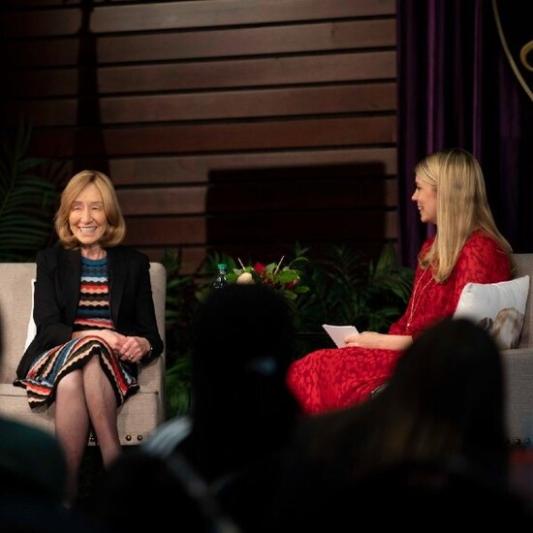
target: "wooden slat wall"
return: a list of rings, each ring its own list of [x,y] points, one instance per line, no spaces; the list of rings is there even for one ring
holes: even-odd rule
[[[183,246],[186,270],[193,270],[209,246],[261,260],[273,259],[290,249],[296,240],[319,248],[327,242],[348,242],[372,252],[397,238],[395,0],[207,0],[158,2],[54,0],[4,0],[1,16],[6,74],[2,87],[4,120],[13,123],[22,112],[35,124],[34,151],[37,155],[66,159],[73,170],[88,161],[109,172],[116,185],[128,224],[128,243],[145,250],[156,260],[165,247]]]

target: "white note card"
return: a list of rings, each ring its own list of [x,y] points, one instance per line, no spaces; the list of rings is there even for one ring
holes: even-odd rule
[[[347,336],[353,334],[359,334],[358,330],[354,326],[350,325],[343,325],[339,326],[337,325],[323,324],[322,326],[331,338],[337,347],[341,348],[345,346],[345,342],[344,341]]]

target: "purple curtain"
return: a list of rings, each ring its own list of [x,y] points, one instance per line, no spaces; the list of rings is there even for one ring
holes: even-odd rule
[[[410,199],[413,189],[415,164],[424,156],[437,150],[460,147],[471,151],[480,161],[486,179],[489,199],[498,226],[517,252],[533,251],[533,218],[531,214],[533,169],[531,153],[533,148],[533,104],[517,80],[503,51],[495,22],[492,3],[486,0],[397,0],[398,31],[398,169],[400,200],[401,248],[403,262],[414,267],[419,246],[432,229],[421,224],[416,210]],[[508,23],[510,17],[525,17],[518,12],[506,14]]]

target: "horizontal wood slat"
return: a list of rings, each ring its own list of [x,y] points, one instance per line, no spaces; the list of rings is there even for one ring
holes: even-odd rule
[[[256,0],[252,9],[240,0],[197,0],[122,6],[105,5],[95,6],[91,16],[90,30],[95,33],[146,31],[212,27],[218,27],[228,25],[269,24],[290,21],[309,21],[327,18],[345,18],[352,17],[393,15],[395,11],[394,0],[359,0],[355,3],[344,0],[301,0]],[[81,9],[69,2],[68,8],[53,10],[35,10],[28,12],[4,14],[5,34],[9,37],[52,36],[73,34],[77,32],[81,23]],[[59,4],[48,0],[46,4],[34,2],[34,6]]]
[[[39,10],[5,13],[0,13],[0,22],[4,36],[8,38],[19,38],[39,36],[70,35],[76,34],[80,30],[82,16],[80,8],[69,8],[58,10]]]
[[[212,152],[228,150],[247,150],[348,145],[394,143],[396,138],[396,119],[393,115],[351,118],[295,120],[284,122],[263,122],[251,123],[171,126],[155,126],[139,128],[107,129],[102,131],[93,129],[69,130],[35,130],[32,145],[35,154],[59,157],[71,157],[75,152],[79,155],[91,155],[103,152],[109,156],[125,156],[142,153],[146,155],[195,152]]]
[[[207,219],[203,216],[190,216],[188,217],[126,217],[127,232],[125,243],[132,246],[139,247],[149,245],[160,246],[198,244],[205,245],[207,236],[207,229],[206,231]]]
[[[2,0],[2,5],[11,9],[19,9],[35,7],[45,7],[52,8],[56,7],[64,9],[66,0]],[[106,2],[112,2],[115,4],[129,2],[132,0],[92,0],[96,4],[102,4]],[[69,6],[78,6],[85,0],[67,0]]]
[[[204,246],[188,246],[186,247],[179,247],[181,251],[181,264],[180,273],[186,275],[195,273],[199,269],[207,254],[207,248]],[[151,261],[160,262],[164,256],[166,250],[176,250],[178,247],[173,245],[165,247],[138,247],[136,248],[147,255]]]
[[[332,22],[289,26],[219,30],[208,32],[193,32],[103,37],[96,38],[94,60],[99,64],[225,57],[258,55],[262,54],[297,53],[315,51],[335,51],[347,49],[390,47],[396,45],[395,21],[386,19],[342,22]],[[79,38],[73,37],[39,42],[24,42],[7,44],[7,65],[22,67],[30,65],[52,66],[74,65],[78,63],[79,49]]]
[[[117,193],[121,208],[124,215],[171,214],[204,214],[206,210],[206,203],[207,187],[186,187],[166,188],[134,189],[118,190]]]
[[[371,242],[375,240],[394,239],[398,238],[398,223],[396,211],[371,210],[367,211],[341,211],[337,210],[326,214],[320,211],[314,212],[279,213],[270,215],[247,213],[241,216],[191,217],[127,217],[128,234],[126,243],[138,247],[150,245],[157,246],[176,246],[182,244],[208,244],[214,246],[230,242],[248,244],[274,244],[278,242],[305,242],[310,240],[328,242]]]
[[[275,243],[282,239],[288,242],[312,240],[333,241],[341,242],[353,240],[370,241],[374,239],[398,238],[396,211],[384,211],[378,209],[361,211],[343,211],[337,210],[326,213],[322,211],[307,212],[278,213],[270,215],[247,213],[240,216],[220,216],[207,218],[207,242],[213,245],[231,241],[245,243]],[[334,227],[334,235],[331,234]]]
[[[322,55],[235,60],[115,67],[100,67],[97,72],[98,93],[102,95],[110,93],[128,93],[201,89],[212,89],[247,86],[256,87],[265,85],[340,82],[366,80],[390,79],[396,77],[396,53],[392,51],[377,51]],[[9,88],[9,92],[17,98],[24,97],[71,96],[78,94],[78,71],[74,68],[62,69],[12,71],[5,82]],[[79,90],[80,95],[86,94],[82,86]]]
[[[115,184],[120,185],[182,183],[200,183],[207,182],[210,171],[269,168],[274,167],[307,166],[314,165],[318,166],[340,164],[351,164],[355,165],[369,163],[383,165],[382,175],[392,176],[397,173],[396,148],[345,148],[347,149],[311,151],[286,151],[275,153],[249,153],[172,157],[159,157],[124,159],[113,159],[109,160],[110,174]]]
[[[263,0],[255,1],[253,9],[249,8],[246,3],[238,0],[227,0],[223,3],[218,0],[197,2],[173,2],[169,4],[157,4],[122,7],[103,7],[96,10],[91,27],[94,32],[103,32],[153,30],[195,27],[211,27],[232,24],[252,24],[277,23],[287,21],[306,21],[327,18],[339,18],[365,16],[392,15],[396,12],[394,0],[358,0],[354,2],[346,2],[346,0],[313,0]]]
[[[310,181],[271,183],[256,182],[241,184],[236,183],[217,185],[209,187],[207,198],[207,210],[211,213],[240,213],[262,211],[314,209],[343,209],[380,206],[387,207],[397,207],[397,184],[395,180],[382,180],[378,178],[357,179],[350,182],[333,179],[324,181]],[[260,206],[256,204],[259,197],[261,201]]]
[[[385,180],[373,177],[349,181],[334,179],[319,181],[300,181],[266,182],[258,181],[239,183],[228,183],[199,187],[168,187],[144,189],[121,189],[117,191],[120,204],[124,215],[163,215],[178,214],[231,213],[267,211],[331,208],[352,208],[384,206],[394,208],[397,204],[397,180]],[[328,173],[326,168],[323,173]]]
[[[319,114],[335,114],[357,112],[394,111],[396,107],[396,84],[388,83],[345,86],[257,90],[191,94],[142,96],[136,97],[103,97],[94,104],[99,106],[101,124],[111,124],[196,120],[248,118]],[[80,107],[88,104],[72,99],[46,101],[20,102],[16,107],[12,106],[12,118],[16,120],[20,113],[32,117],[33,124],[37,126],[50,125],[75,125]]]

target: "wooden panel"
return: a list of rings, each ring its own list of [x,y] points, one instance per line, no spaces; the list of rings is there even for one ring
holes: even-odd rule
[[[396,107],[396,85],[391,83],[305,88],[275,89],[189,94],[102,98],[98,102],[101,115],[100,120],[102,124],[132,123],[260,117],[381,111],[393,111]],[[14,120],[22,113],[30,118],[35,126],[49,125],[75,125],[77,121],[78,107],[78,100],[51,100],[47,101],[20,102],[17,106],[11,106],[11,115]]]
[[[353,243],[366,249],[381,247],[382,241],[397,239],[397,189],[395,141],[396,131],[394,79],[396,75],[395,0],[275,0],[215,0],[143,2],[135,0],[97,0],[91,19],[92,34],[80,41],[77,31],[81,20],[80,0],[7,0],[16,9],[0,16],[9,26],[4,45],[4,60],[9,87],[4,87],[6,108],[29,111],[38,124],[33,136],[35,155],[65,157],[75,166],[90,164],[110,171],[128,221],[128,243],[148,250],[152,256],[166,247],[184,246],[184,261],[190,271],[202,260],[206,247],[258,254],[258,259],[278,258],[281,250],[291,250],[296,240],[319,246],[330,241]],[[74,127],[77,112],[92,109],[92,118],[101,110],[102,122],[86,120],[80,123],[91,127]],[[339,164],[351,165],[345,177],[339,175]],[[88,105],[76,109],[78,100]],[[85,79],[78,91],[79,76]]]
[[[196,272],[206,257],[207,249],[205,246],[180,246],[181,254],[181,265],[180,274],[192,274]],[[175,249],[179,246],[171,245],[164,247],[136,247],[142,252],[146,254],[150,259],[152,261],[160,262],[165,254],[165,249]]]
[[[172,34],[164,34],[128,37],[111,37],[99,39],[98,56],[102,58],[102,62],[141,61],[164,59],[234,56],[239,56],[266,53],[270,54],[279,53],[387,46],[395,46],[395,20],[361,21],[337,22],[291,26],[222,30],[212,31],[207,35],[201,32]]]
[[[375,15],[390,15],[395,13],[394,0],[357,0],[357,2],[347,2],[343,0],[279,0],[256,0],[252,3],[239,0],[227,0],[223,3],[218,0],[205,1],[173,2],[169,4],[154,4],[139,6],[129,6],[125,8],[103,7],[96,10],[91,25],[92,31],[99,32],[158,30],[178,28],[214,26],[259,23],[259,24],[288,21],[302,21],[329,18],[338,18]]]
[[[102,67],[97,70],[99,95],[111,93],[129,93],[233,87],[256,87],[265,85],[315,83],[366,80],[390,79],[396,77],[396,53],[392,51],[376,51],[338,54],[220,61],[113,67]],[[25,71],[12,71],[6,81],[10,93],[17,97],[77,96],[78,86],[78,71],[72,68],[60,69]]]
[[[377,163],[383,165],[383,175],[395,175],[397,171],[397,157],[395,148],[349,148],[351,149],[300,151],[288,151],[268,153],[248,153],[173,157],[159,157],[124,159],[113,159],[109,161],[110,173],[115,184],[154,184],[177,183],[207,183],[209,172],[213,170],[245,169],[318,165]]]
[[[35,36],[72,35],[79,31],[82,17],[80,8],[67,8],[59,10],[38,10],[7,13],[3,13],[0,19],[4,36],[8,38],[17,38]]]
[[[6,9],[20,8],[36,6],[58,6],[64,4],[64,0],[4,0],[2,3]],[[75,0],[76,5],[82,0]]]
[[[397,238],[398,234],[396,210],[387,212],[378,209],[376,210],[343,211],[341,210],[266,214],[262,213],[249,213],[239,216],[220,216],[207,218],[207,242],[215,246],[220,243],[234,242],[247,243],[277,243],[281,238],[287,242],[317,240],[333,242],[354,241],[352,240],[370,241],[374,239]]]
[[[204,216],[188,217],[126,217],[127,231],[125,243],[137,247],[149,245],[162,246],[181,244],[205,244],[207,235],[206,228],[206,220]]]
[[[211,31],[207,34],[203,32],[168,33],[144,35],[99,37],[97,41],[96,57],[99,64],[132,62],[238,56],[336,50],[395,46],[396,40],[394,19],[334,22],[288,26],[232,29]],[[52,65],[57,66],[78,64],[79,38],[60,38],[41,42],[37,47],[35,42],[12,43],[7,45],[7,63],[19,67],[30,65]]]
[[[394,15],[395,11],[394,0],[359,0],[355,3],[342,0],[287,0],[257,0],[253,2],[238,0],[208,0],[200,1],[196,0],[123,6],[98,6],[92,11],[90,29],[94,33],[166,30],[234,25],[276,23],[288,21],[303,21],[364,16]],[[4,14],[6,36],[11,37],[66,35],[75,33],[80,26],[81,10],[78,6],[54,10],[36,10],[32,12],[12,13]],[[48,0],[48,4],[59,4]],[[36,6],[44,4],[40,1]]]
[[[2,47],[4,60],[7,67],[13,68],[43,66],[50,66],[77,65],[79,52],[79,38],[63,38],[61,39],[52,39],[38,43],[24,40],[6,44]]]
[[[280,213],[269,215],[248,213],[244,216],[193,217],[127,217],[128,233],[125,243],[138,247],[149,245],[158,246],[175,246],[181,244],[209,244],[215,246],[225,243],[262,244],[279,242],[282,234],[284,242],[291,243],[311,240],[327,242],[370,242],[376,239],[396,239],[398,236],[397,211],[372,210],[374,211],[334,211],[326,214],[320,211],[305,213]],[[326,216],[329,224],[323,224]],[[331,234],[334,227],[335,233]]]
[[[83,0],[2,0],[2,5],[8,8],[16,8],[18,9],[32,7],[59,7],[64,8],[67,1],[69,6],[79,6]],[[116,4],[119,3],[129,2],[132,0],[92,0],[95,4],[110,3]]]
[[[387,207],[396,207],[398,202],[397,180],[382,180],[374,178],[360,179],[350,181],[334,179],[321,181],[263,182],[234,183],[211,186],[208,192],[208,211],[213,214],[230,212],[237,213],[267,211],[313,209],[326,208],[332,209],[336,208],[343,209],[380,206]],[[327,174],[327,168],[323,171]]]
[[[5,82],[5,92],[12,98],[43,98],[51,96],[60,96],[75,95],[77,91],[78,81],[78,70],[73,68],[68,68],[64,69],[30,70],[11,70]]]
[[[169,214],[201,214],[205,213],[206,207],[206,201],[207,187],[189,187],[138,189],[118,189],[117,192],[120,204],[124,215]]]
[[[208,210],[211,214],[230,211],[235,213],[255,211],[288,210],[306,208],[336,207],[341,208],[355,208],[363,206],[380,206],[395,207],[397,203],[397,180],[381,180],[373,177],[348,181],[335,179],[316,181],[285,180],[281,185],[279,181],[257,181],[242,183],[227,183],[206,187],[168,187],[145,189],[118,189],[117,194],[124,215],[136,215],[203,214]],[[324,169],[324,173],[328,174],[328,169]]]
[[[125,156],[142,153],[146,155],[155,154],[210,152],[229,150],[244,150],[307,147],[394,143],[396,138],[396,118],[392,116],[373,116],[352,118],[295,120],[288,122],[271,122],[170,126],[97,130],[87,128],[78,131],[60,129],[36,130],[33,136],[32,148],[37,156],[71,157],[75,152],[79,155],[88,155],[101,153],[102,145],[107,156]]]

